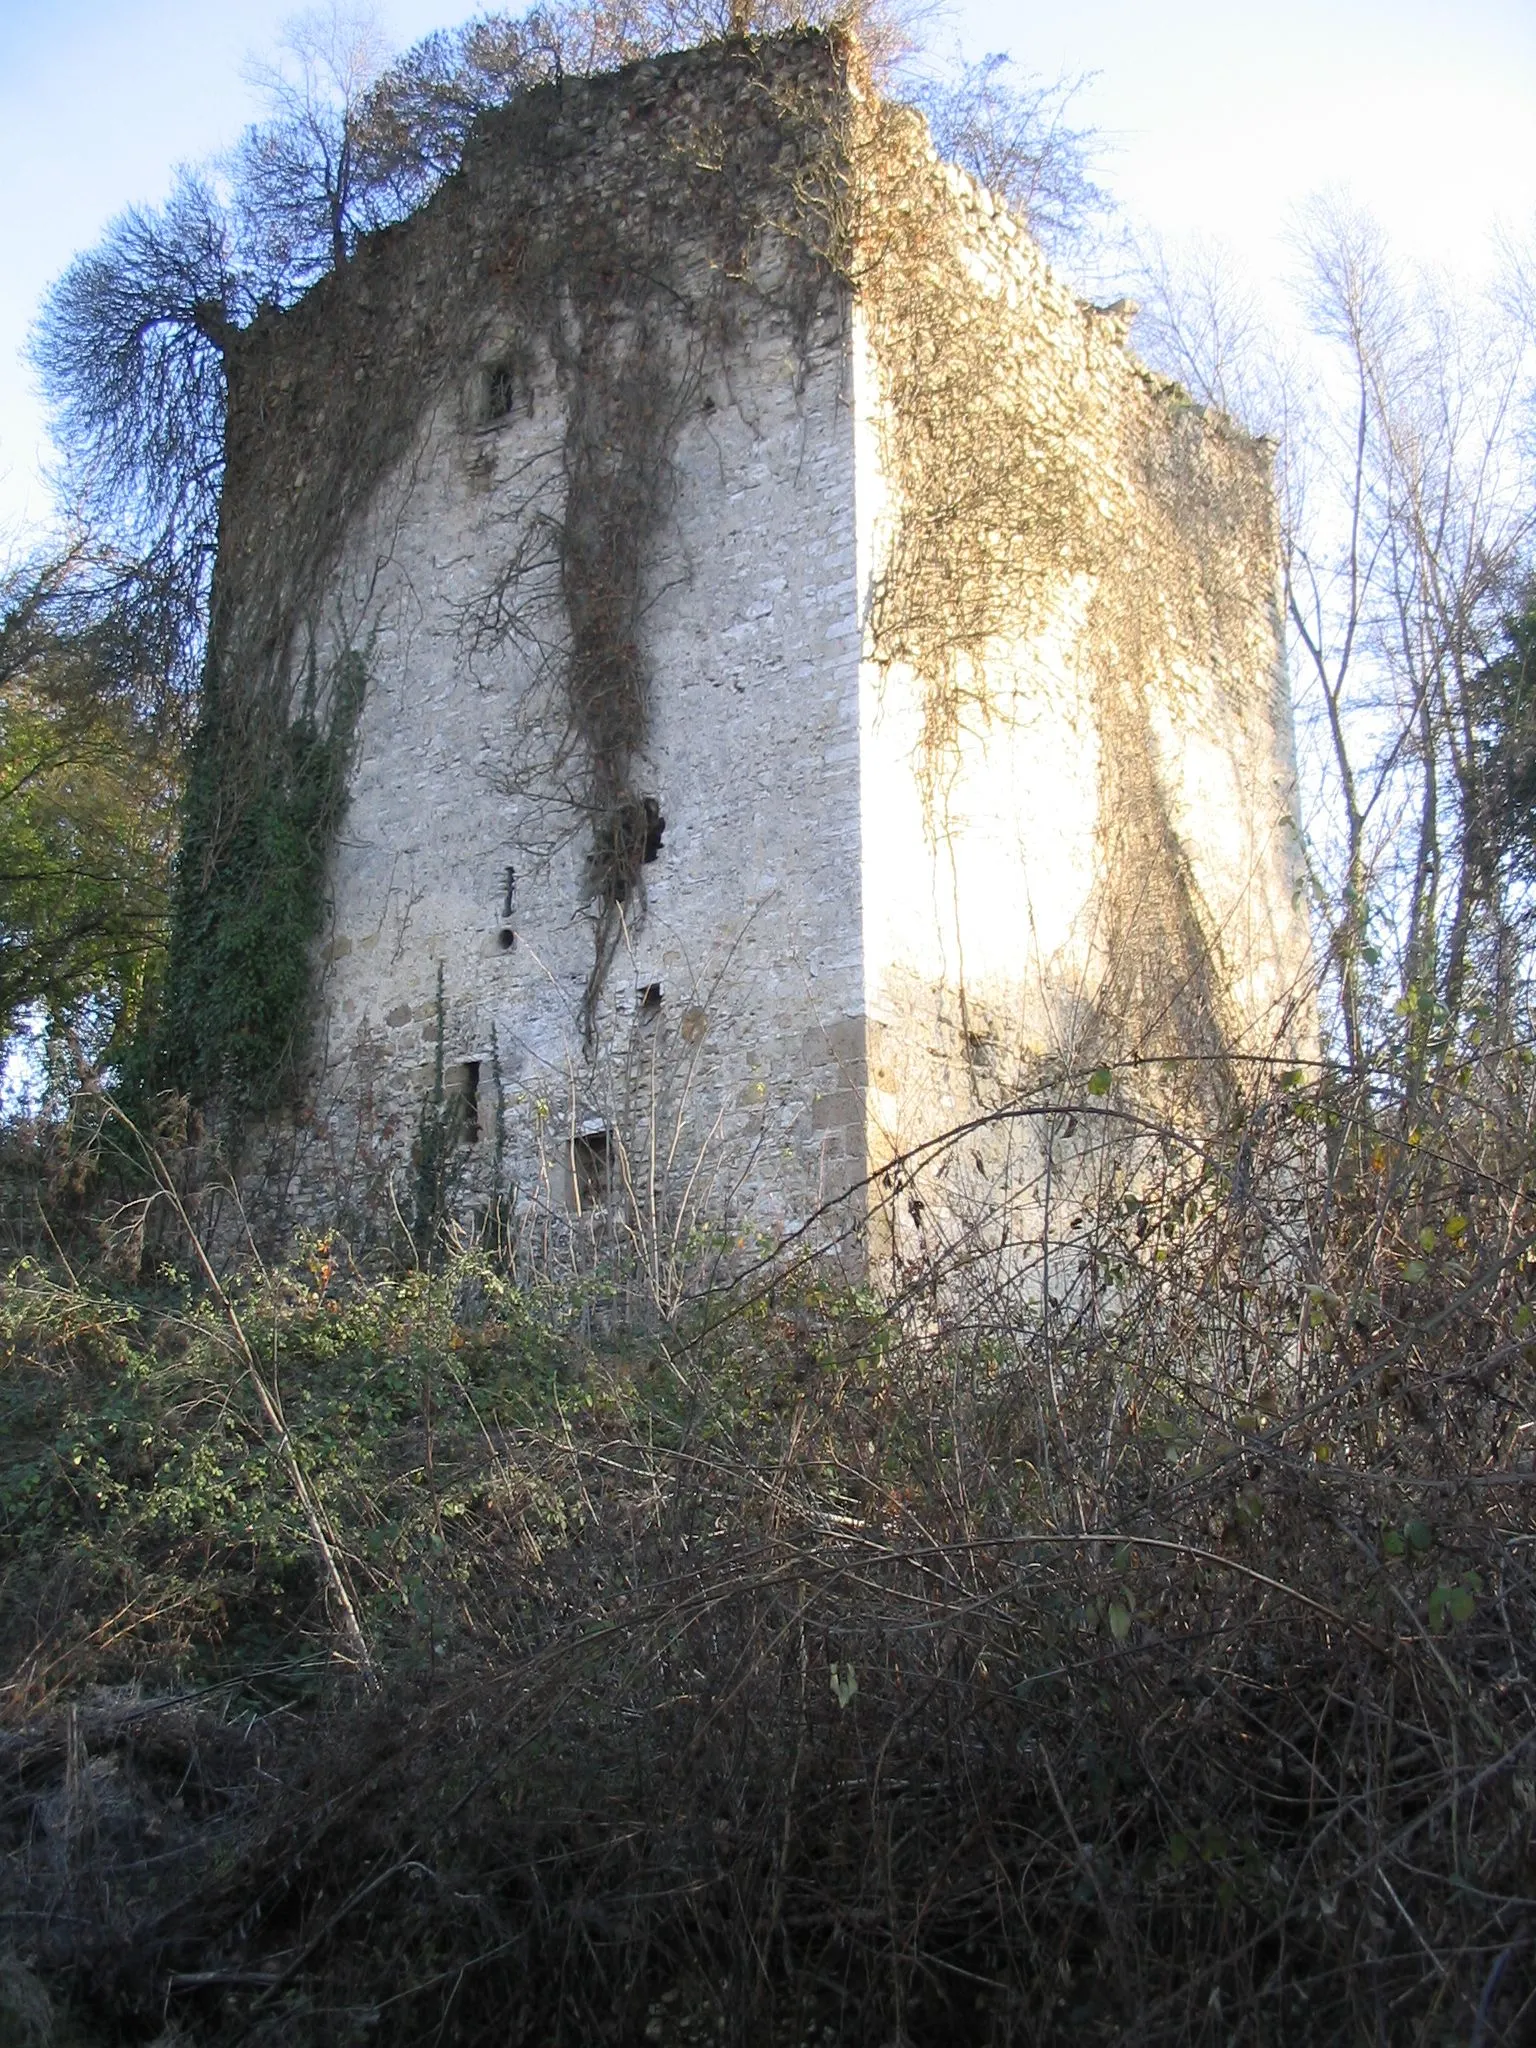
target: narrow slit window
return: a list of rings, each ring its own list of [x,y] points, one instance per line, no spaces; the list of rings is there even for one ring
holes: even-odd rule
[[[505,869],[502,914],[504,921],[512,918],[515,887],[515,869],[509,864]]]
[[[477,1142],[480,1136],[480,1116],[479,1093],[481,1064],[479,1060],[468,1060],[460,1063],[457,1074],[457,1085],[453,1092],[457,1098],[459,1110],[459,1135],[461,1142],[468,1144]]]
[[[643,864],[653,864],[657,860],[662,849],[666,820],[660,809],[658,800],[649,796],[642,799],[644,811],[644,831]]]

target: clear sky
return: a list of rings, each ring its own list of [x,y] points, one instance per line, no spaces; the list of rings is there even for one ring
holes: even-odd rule
[[[1323,185],[1345,185],[1377,212],[1406,251],[1426,261],[1481,265],[1496,222],[1523,233],[1536,228],[1536,0],[1161,0],[956,0],[949,19],[971,52],[1003,48],[1037,73],[1098,73],[1078,104],[1082,120],[1105,131],[1104,180],[1133,215],[1169,235],[1199,232],[1229,241],[1262,276],[1283,266],[1285,221],[1295,204]],[[43,423],[20,352],[43,288],[124,204],[163,198],[176,166],[228,144],[257,109],[242,63],[271,53],[291,0],[0,0],[0,559],[48,509]],[[383,0],[377,12],[398,44],[474,11],[425,0]]]

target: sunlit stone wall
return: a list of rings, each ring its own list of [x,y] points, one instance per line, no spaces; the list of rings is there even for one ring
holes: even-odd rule
[[[256,1145],[253,1168],[278,1219],[409,1220],[438,1089],[459,1103],[450,1200],[462,1212],[499,1203],[527,1245],[554,1255],[580,1216],[627,1241],[665,1293],[688,1262],[800,1239],[838,1242],[854,1270],[912,1259],[982,1215],[1028,1217],[1043,1160],[1037,1119],[998,1112],[1081,1094],[1084,1075],[1111,1066],[1123,1098],[1198,1121],[1312,1043],[1267,451],[1150,377],[1127,352],[1123,314],[1086,307],[1057,281],[1020,227],[932,154],[916,121],[883,129],[843,71],[843,48],[805,37],[735,55],[695,53],[571,90],[546,214],[565,187],[639,206],[652,176],[669,194],[743,96],[813,80],[848,215],[816,293],[783,289],[792,269],[769,202],[728,294],[712,296],[706,240],[681,267],[696,283],[654,345],[676,388],[639,624],[650,724],[631,782],[653,801],[656,837],[586,1030],[594,935],[578,769],[560,714],[569,614],[556,536],[566,507],[570,366],[520,339],[515,290],[430,390],[403,451],[349,519],[315,616],[318,674],[339,649],[361,652],[368,672],[347,812],[334,856],[305,1109]],[[303,434],[278,428],[339,320],[387,347],[392,321],[420,303],[450,227],[489,273],[499,238],[515,245],[523,126],[482,144],[477,184],[395,231],[312,304],[266,324],[235,391],[225,593],[238,614],[240,545],[266,492],[307,488]],[[924,291],[941,275],[961,347],[986,337],[954,436],[922,409],[957,402]],[[947,546],[966,618],[894,632],[903,597],[944,589]],[[955,476],[931,475],[911,453],[954,441]],[[912,1170],[901,1162],[961,1124],[974,1128]],[[703,349],[696,306],[726,308]],[[990,547],[1005,568],[972,602]],[[990,526],[967,553],[967,517]]]

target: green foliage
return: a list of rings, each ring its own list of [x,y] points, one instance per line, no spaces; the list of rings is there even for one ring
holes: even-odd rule
[[[1431,1629],[1439,1634],[1451,1625],[1469,1622],[1475,1612],[1477,1599],[1483,1590],[1482,1577],[1475,1571],[1469,1571],[1456,1581],[1439,1580],[1430,1592],[1428,1603],[1428,1617]]]
[[[1504,621],[1504,651],[1474,675],[1469,685],[1470,708],[1476,737],[1471,759],[1484,799],[1478,815],[1469,820],[1474,842],[1471,852],[1481,867],[1480,885],[1487,889],[1501,860],[1508,859],[1524,881],[1536,873],[1536,592],[1529,592],[1522,608]]]
[[[12,1659],[35,1647],[15,1638],[37,1611],[38,1588],[63,1581],[80,1610],[118,1616],[108,1641],[49,1642],[43,1660],[56,1676],[154,1671],[165,1677],[290,1654],[324,1626],[312,1539],[220,1314],[173,1277],[154,1294],[61,1286],[26,1261],[9,1273],[0,1308],[0,1603],[11,1615],[6,1647]],[[241,1294],[241,1315],[264,1339],[282,1391],[285,1419],[310,1486],[360,1562],[371,1632],[410,1651],[408,1583],[432,1580],[448,1527],[473,1547],[476,1533],[499,1533],[509,1511],[533,1528],[564,1530],[572,1508],[537,1471],[512,1478],[486,1433],[551,1415],[565,1347],[556,1329],[494,1275],[463,1265],[441,1278],[418,1274],[368,1285],[340,1272],[323,1240],[286,1272]],[[472,1276],[488,1315],[471,1333],[455,1325],[451,1301]]]
[[[0,661],[0,1037],[9,1038],[32,1012],[46,1040],[73,1032],[88,1058],[111,1060],[131,1031],[163,952],[178,766],[174,745],[112,670],[98,641],[33,618],[23,648],[8,629],[24,609],[25,591],[0,623],[0,636],[15,659]]]
[[[240,740],[223,726],[219,696],[213,693],[193,758],[175,881],[174,916],[163,1012],[148,1063],[148,1079],[218,1104],[234,1128],[288,1099],[304,1052],[313,974],[312,950],[323,921],[327,859],[345,806],[348,760],[367,678],[362,656],[348,651],[332,668],[326,722],[320,723],[312,692],[300,716],[271,742],[265,761],[240,764]]]

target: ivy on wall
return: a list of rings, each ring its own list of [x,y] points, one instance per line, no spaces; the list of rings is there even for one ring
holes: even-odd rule
[[[321,714],[312,685],[297,718],[271,736],[261,773],[232,801],[216,691],[194,753],[175,879],[173,934],[164,998],[149,1061],[154,1084],[217,1103],[231,1131],[283,1103],[293,1092],[310,1022],[314,946],[323,922],[328,859],[346,803],[349,758],[367,681],[363,656],[350,650],[332,664]]]

